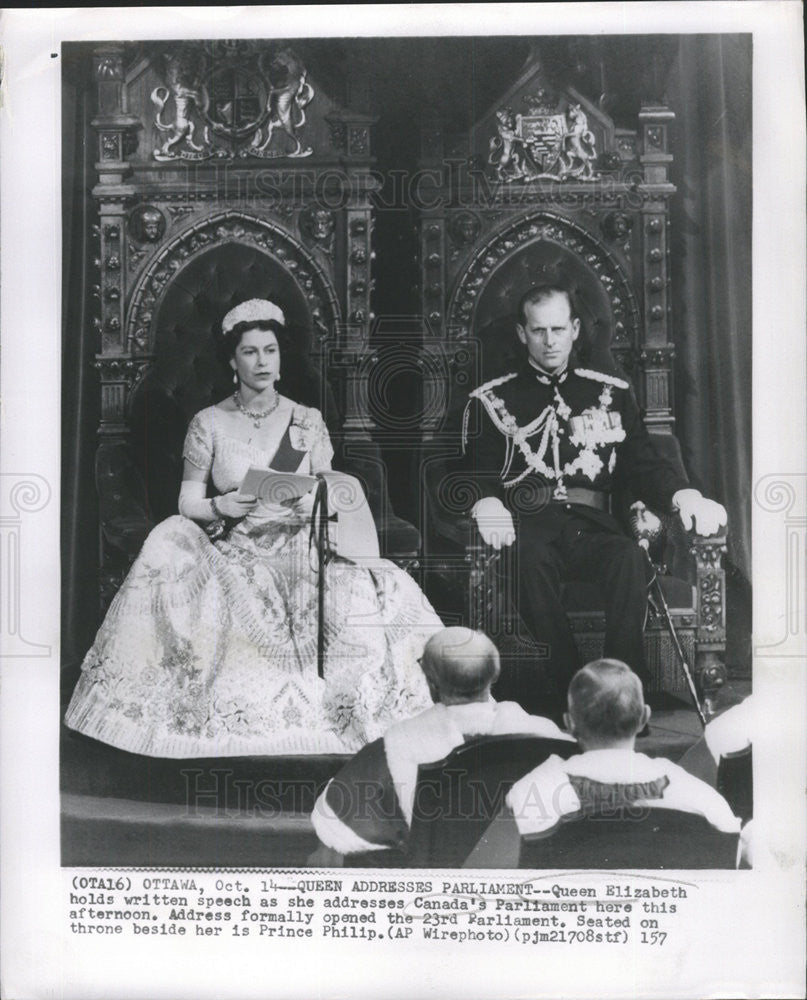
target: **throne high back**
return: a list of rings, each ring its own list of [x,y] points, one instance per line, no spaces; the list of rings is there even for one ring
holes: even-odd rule
[[[496,592],[496,556],[474,545],[451,557],[451,543],[460,544],[469,525],[462,518],[480,495],[480,485],[452,472],[451,460],[461,453],[461,418],[471,388],[511,370],[523,349],[516,339],[516,308],[523,293],[541,281],[560,282],[576,291],[582,331],[575,347],[581,362],[629,377],[659,449],[680,466],[681,452],[675,436],[669,306],[669,200],[676,192],[666,175],[672,158],[668,141],[673,112],[666,107],[642,105],[637,130],[620,128],[594,104],[571,88],[558,88],[546,77],[535,52],[512,88],[466,132],[455,135],[433,120],[423,127],[421,167],[435,179],[436,192],[420,215],[422,309],[433,333],[425,348],[448,359],[443,409],[425,426],[424,452],[426,564],[431,566],[435,598],[459,591],[453,578],[471,568],[468,605],[450,609],[495,636],[506,652],[513,626],[502,620],[502,600]],[[703,671],[712,673],[725,642],[724,580],[720,564],[724,538],[688,539],[665,554],[673,573],[663,584],[690,664],[697,656]],[[595,588],[572,584],[566,600],[584,659],[600,655],[604,627]],[[658,620],[648,628],[648,664],[657,683],[673,690],[686,690],[669,637]]]
[[[93,195],[98,207],[97,356],[102,406],[96,469],[101,515],[102,606],[111,597],[152,523],[176,511],[184,433],[193,413],[232,392],[231,375],[216,356],[215,341],[223,315],[235,304],[249,297],[270,297],[281,305],[311,365],[310,377],[293,385],[286,374],[281,391],[324,412],[342,466],[365,482],[385,554],[407,558],[419,549],[419,532],[394,516],[386,492],[385,470],[371,433],[373,424],[356,376],[368,347],[372,215],[370,197],[378,183],[370,173],[372,117],[343,107],[321,90],[314,72],[290,46],[258,40],[97,46],[92,56],[97,92],[97,180]]]
[[[310,341],[310,315],[302,294],[290,274],[277,260],[253,247],[233,242],[214,247],[189,262],[167,289],[157,315],[153,364],[132,391],[129,413],[132,455],[144,481],[147,509],[156,522],[176,512],[177,498],[181,479],[184,432],[193,414],[232,393],[232,377],[216,350],[223,316],[233,305],[250,298],[270,298],[282,304],[287,324],[303,341]],[[278,386],[285,395],[327,412],[329,402],[334,410],[333,392],[314,377],[309,385],[296,384]],[[338,434],[338,416],[330,414],[333,431]]]

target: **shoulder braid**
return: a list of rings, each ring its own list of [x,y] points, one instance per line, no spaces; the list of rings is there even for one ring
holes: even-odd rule
[[[575,368],[574,372],[584,378],[590,379],[604,384],[608,384],[621,389],[629,389],[629,383],[625,380],[621,378],[591,369]]]
[[[517,372],[512,372],[502,376],[491,380],[479,386],[468,394],[472,397],[481,398],[483,394],[491,389],[516,377]]]

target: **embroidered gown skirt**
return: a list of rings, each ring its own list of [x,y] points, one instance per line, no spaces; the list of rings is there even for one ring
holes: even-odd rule
[[[226,538],[211,542],[201,527],[183,516],[171,517],[153,529],[113,603],[82,666],[82,672],[65,719],[69,727],[130,752],[162,757],[350,753],[383,734],[390,725],[432,705],[418,661],[426,640],[443,625],[414,581],[390,561],[378,559],[370,567],[336,559],[326,567],[323,624],[325,636],[324,678],[317,673],[318,608],[316,555],[309,545],[308,522],[290,510],[258,510],[238,524]],[[239,482],[250,463],[262,457],[243,453],[245,447],[218,442],[218,454],[226,453],[232,481]]]

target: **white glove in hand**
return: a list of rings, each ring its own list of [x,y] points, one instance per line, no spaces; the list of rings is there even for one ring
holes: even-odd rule
[[[499,499],[494,497],[486,497],[476,503],[471,511],[471,515],[475,520],[483,541],[497,550],[511,545],[515,540],[515,532],[511,514]]]
[[[313,490],[295,499],[291,506],[295,513],[300,516],[308,519],[312,515],[315,499],[315,491]]]
[[[725,508],[717,502],[704,497],[697,489],[684,489],[677,492],[672,499],[673,506],[677,509],[685,529],[689,530],[694,527],[696,534],[704,536],[714,534],[721,528],[725,527],[727,523],[727,514]]]
[[[218,512],[213,508],[211,500],[205,497],[207,487],[205,482],[182,480],[178,504],[179,513],[188,518],[204,524],[217,520],[220,514],[232,518],[243,518],[255,508],[257,502],[256,497],[234,491],[215,498]]]
[[[240,519],[245,517],[253,511],[257,504],[257,499],[254,495],[248,494],[242,494],[237,491],[233,491],[216,497],[216,506],[223,516],[235,519]]]

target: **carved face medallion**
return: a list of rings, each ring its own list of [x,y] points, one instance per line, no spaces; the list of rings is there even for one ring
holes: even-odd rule
[[[161,211],[153,206],[145,205],[135,210],[130,218],[130,230],[135,239],[141,243],[154,243],[159,241],[165,233],[166,227],[166,221]]]
[[[481,229],[481,225],[479,219],[471,213],[464,212],[457,215],[454,219],[451,228],[451,232],[455,242],[461,245],[468,245],[474,243],[478,237]]]

